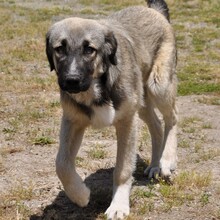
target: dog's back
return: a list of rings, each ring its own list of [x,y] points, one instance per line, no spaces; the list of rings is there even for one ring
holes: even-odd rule
[[[155,61],[154,60],[158,53],[164,42],[168,42],[171,46],[167,50],[174,50],[171,53],[173,57],[175,57],[176,53],[175,48],[175,38],[172,27],[169,22],[169,16],[168,9],[165,2],[161,0],[155,1],[148,0],[148,7],[144,6],[139,6],[131,7],[127,8],[115,13],[108,19],[111,27],[116,35],[118,35],[117,38],[120,44],[127,44],[121,48],[127,50],[131,46],[139,66],[142,66],[142,76],[145,82],[148,78],[153,65]],[[123,39],[128,39],[126,41]],[[123,40],[119,40],[122,38]],[[171,59],[175,60],[175,58]]]

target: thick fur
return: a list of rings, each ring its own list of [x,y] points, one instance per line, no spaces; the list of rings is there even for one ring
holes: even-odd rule
[[[60,88],[63,113],[60,137],[60,146],[56,161],[56,170],[68,197],[74,202],[83,207],[89,203],[90,192],[75,169],[75,159],[82,140],[85,129],[89,126],[100,128],[106,126],[113,125],[116,129],[118,149],[113,181],[113,196],[111,204],[106,212],[108,219],[120,219],[129,214],[129,197],[132,180],[132,173],[135,169],[137,132],[136,127],[138,115],[148,125],[152,139],[152,162],[145,172],[151,179],[158,174],[168,177],[176,166],[176,148],[177,144],[176,133],[177,112],[175,103],[177,79],[175,70],[176,64],[176,51],[173,30],[167,19],[155,9],[139,6],[125,9],[114,14],[105,20],[93,20],[77,18],[68,18],[53,25],[47,33],[47,46],[46,50],[51,69],[56,71]],[[165,124],[164,130],[155,112],[155,108],[159,109],[163,116]]]
[[[165,1],[163,0],[148,0],[146,1],[150,9],[151,8],[152,8],[156,10],[165,16],[168,21],[170,20],[169,15],[169,9]]]

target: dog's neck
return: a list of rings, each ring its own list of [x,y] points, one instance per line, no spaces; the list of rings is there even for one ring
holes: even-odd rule
[[[103,74],[101,78],[94,79],[90,87],[87,91],[76,94],[65,93],[61,92],[66,98],[70,98],[73,105],[81,110],[86,115],[90,118],[91,122],[91,125],[96,128],[99,128],[111,125],[113,122],[115,116],[115,112],[116,110],[113,105],[113,101],[111,100],[110,95],[109,89],[107,85],[107,75]]]

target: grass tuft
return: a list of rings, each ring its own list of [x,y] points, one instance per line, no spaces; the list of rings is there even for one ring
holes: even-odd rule
[[[38,137],[33,141],[34,145],[49,145],[55,143],[55,142],[51,137],[47,136],[41,136],[39,137]]]
[[[97,144],[88,151],[87,152],[88,157],[92,159],[103,159],[107,156],[107,152],[104,150],[102,145],[98,144]]]

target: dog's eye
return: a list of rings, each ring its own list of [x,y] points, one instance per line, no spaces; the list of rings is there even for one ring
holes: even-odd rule
[[[85,46],[84,49],[83,53],[86,55],[91,55],[96,52],[96,49],[92,47],[88,46]]]
[[[59,46],[55,48],[56,53],[60,54],[64,54],[65,52],[65,47],[63,46]]]

